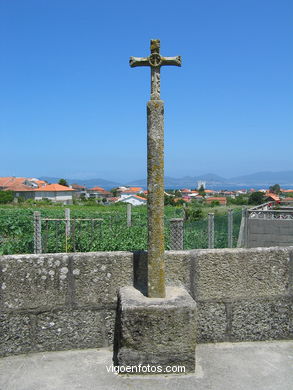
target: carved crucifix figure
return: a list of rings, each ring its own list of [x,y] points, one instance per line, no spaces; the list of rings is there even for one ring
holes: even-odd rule
[[[131,57],[129,62],[131,67],[144,66],[151,66],[151,100],[160,100],[160,67],[166,65],[181,66],[181,56],[171,57],[164,57],[160,55],[160,40],[156,39],[157,40],[151,40],[151,53],[149,57]]]
[[[160,40],[151,40],[151,53],[149,57],[142,58],[136,57],[130,57],[130,67],[145,66],[151,66],[151,98],[147,105],[147,157],[148,161],[147,165],[148,179],[148,255],[148,279],[147,296],[153,298],[158,297],[165,298],[165,270],[164,247],[164,103],[160,98],[160,66],[169,65],[181,66],[181,57],[162,57],[160,54]]]

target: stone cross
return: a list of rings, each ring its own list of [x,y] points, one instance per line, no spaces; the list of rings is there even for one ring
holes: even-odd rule
[[[131,57],[129,62],[131,67],[144,66],[151,66],[151,100],[160,100],[160,66],[170,65],[181,66],[181,56],[171,57],[164,57],[160,55],[160,40],[156,39],[157,40],[151,40],[151,55],[148,57]]]
[[[130,67],[145,66],[150,66],[151,70],[151,96],[150,100],[147,104],[147,144],[148,200],[148,297],[154,298],[156,297],[165,298],[165,270],[164,247],[164,103],[160,98],[160,66],[169,65],[181,66],[181,57],[164,57],[160,55],[160,40],[151,40],[151,53],[149,57],[130,57]]]

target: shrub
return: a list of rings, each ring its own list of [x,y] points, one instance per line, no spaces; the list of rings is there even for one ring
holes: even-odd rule
[[[263,192],[254,192],[249,196],[248,203],[249,204],[258,205],[264,203],[265,201],[265,196]]]
[[[3,204],[9,203],[13,201],[14,197],[13,192],[11,191],[0,191],[0,203]]]
[[[201,208],[186,208],[185,211],[185,220],[190,221],[197,221],[203,218],[203,212]]]

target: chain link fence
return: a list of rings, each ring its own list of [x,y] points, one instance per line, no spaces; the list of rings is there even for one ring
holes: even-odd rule
[[[111,210],[106,209],[88,212],[87,208],[79,209],[73,209],[69,211],[43,209],[36,212],[32,209],[1,209],[0,216],[0,254],[37,253],[76,252],[101,251],[111,251],[122,250],[127,251],[146,250],[148,234],[146,208],[128,207]],[[229,224],[227,215],[215,215],[211,213],[206,217],[197,221],[184,221],[184,212],[182,208],[171,207],[165,209],[165,248],[175,250],[185,249],[216,248],[225,248],[232,244],[236,248],[241,218],[241,210],[233,210],[232,225],[228,228]],[[229,242],[229,232],[231,237]]]

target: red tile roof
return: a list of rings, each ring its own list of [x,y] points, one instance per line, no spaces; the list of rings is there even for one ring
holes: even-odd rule
[[[20,177],[0,177],[0,187],[9,187],[16,184],[21,185],[26,181],[30,181],[35,183],[40,187],[47,184],[45,181],[36,179]]]
[[[33,188],[22,184],[16,183],[10,185],[9,186],[5,186],[4,191],[22,192],[27,191],[36,191]]]
[[[140,187],[131,187],[127,190],[132,191],[140,191],[143,189]]]
[[[133,196],[136,198],[137,198],[141,199],[145,201],[147,201],[147,199],[143,197],[136,195]]]
[[[133,193],[141,192],[142,190],[142,188],[140,187],[128,187],[130,188],[126,188],[126,189],[121,191],[121,193],[125,194],[130,193],[132,194]]]
[[[13,177],[1,177],[0,180],[0,185],[1,187],[5,187],[14,184],[22,184],[26,179],[27,178]]]
[[[45,186],[34,190],[34,191],[39,192],[53,192],[74,191],[74,189],[64,186],[63,186],[59,184],[50,184]]]
[[[97,186],[92,188],[89,190],[94,191],[105,192],[105,189],[101,187]]]
[[[77,189],[85,189],[85,186],[83,186],[76,184],[72,184],[72,188]]]
[[[276,201],[279,201],[280,200],[279,196],[273,193],[268,193],[267,192],[266,197],[269,197]]]

